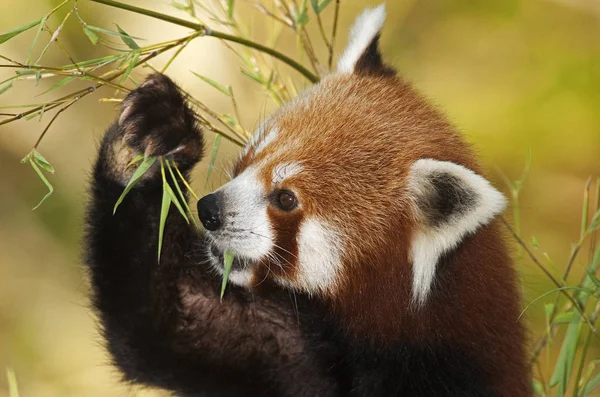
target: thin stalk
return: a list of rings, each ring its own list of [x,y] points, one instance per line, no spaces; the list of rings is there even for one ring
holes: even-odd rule
[[[331,70],[333,62],[333,53],[337,31],[338,22],[339,16],[340,0],[336,0],[336,4],[335,5],[333,23],[331,39],[330,41],[331,45],[329,49],[328,67]]]
[[[285,63],[300,73],[313,83],[319,82],[319,78],[299,63],[287,56],[271,48],[262,45],[253,41],[218,31],[215,31],[202,24],[192,22],[142,8],[126,4],[111,0],[91,0],[91,1],[144,15],[182,26],[198,31],[200,35],[213,37],[228,41],[234,42],[264,52]]]

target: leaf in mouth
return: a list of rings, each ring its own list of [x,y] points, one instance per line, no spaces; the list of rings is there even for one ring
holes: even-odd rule
[[[222,302],[230,272],[232,267],[234,257],[233,253],[229,251],[225,251],[223,256],[224,258],[224,270],[222,283],[220,297],[221,302]]]

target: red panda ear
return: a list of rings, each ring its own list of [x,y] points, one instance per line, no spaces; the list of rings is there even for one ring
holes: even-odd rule
[[[367,75],[395,76],[395,71],[383,63],[379,49],[379,40],[381,31],[386,15],[385,5],[383,4],[375,8],[365,10],[356,20],[350,32],[349,43],[343,53],[337,64],[337,69],[338,73],[353,73]]]
[[[418,305],[424,303],[432,287],[438,262],[443,255],[455,248],[466,236],[475,232],[482,226],[487,224],[505,208],[506,200],[502,194],[490,185],[487,180],[470,170],[455,163],[430,159],[420,159],[411,166],[408,182],[411,197],[419,226],[412,238],[410,252],[413,265],[413,302]]]

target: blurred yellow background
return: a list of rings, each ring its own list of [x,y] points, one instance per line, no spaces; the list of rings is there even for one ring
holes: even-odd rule
[[[531,170],[521,195],[522,236],[528,243],[534,235],[542,248],[561,270],[564,266],[572,244],[579,236],[582,195],[587,176],[600,176],[600,3],[596,0],[496,0],[450,1],[388,0],[388,17],[382,40],[383,56],[441,108],[477,147],[495,184],[507,192],[498,170],[512,179],[518,178],[531,151]],[[36,211],[31,211],[46,190],[31,168],[18,162],[28,152],[50,119],[14,122],[0,127],[0,372],[9,366],[15,369],[22,396],[130,396],[139,392],[121,383],[103,348],[87,301],[87,281],[81,262],[82,219],[90,169],[101,134],[116,114],[117,105],[98,101],[114,94],[112,89],[105,88],[75,104],[57,120],[38,149],[58,170],[50,179],[57,192]],[[240,61],[215,39],[207,37],[194,40],[168,69],[168,74],[194,96],[218,111],[231,112],[229,100],[191,74],[190,70],[234,86],[245,129],[252,130],[261,114],[275,108],[264,90],[239,73]],[[184,36],[190,30],[86,1],[78,1],[81,15],[89,24],[114,30],[114,21],[146,45]],[[60,2],[39,0],[1,0],[0,33],[38,19]],[[39,97],[35,97],[59,79],[43,79],[37,89],[31,81],[18,81],[13,88],[0,96],[0,106],[43,102],[89,85],[78,81]],[[90,43],[75,20],[65,26],[60,41],[76,61],[112,54],[113,50]],[[238,18],[250,27],[257,41],[267,41],[272,28],[247,0],[239,2]],[[527,303],[552,287],[550,282],[526,260],[520,267]],[[377,1],[342,0],[336,54],[343,48],[350,23],[365,5],[378,5]],[[0,46],[0,55],[23,62],[35,34],[34,29]],[[209,189],[219,185],[236,148],[224,142]],[[186,19],[186,14],[169,5],[169,0],[150,0],[131,3]],[[42,64],[58,66],[70,63],[62,52],[52,47]],[[545,318],[538,304],[526,313],[537,335]],[[283,35],[277,47],[294,56],[295,39]],[[203,192],[207,160],[198,167],[196,190]],[[9,395],[5,377],[0,374],[0,396]],[[573,278],[581,278],[583,259],[574,264]],[[48,21],[56,27],[67,12],[60,12]],[[332,6],[323,13],[326,27],[330,26]],[[15,71],[0,68],[0,81]],[[153,64],[161,67],[169,58],[161,55]],[[320,56],[325,57],[324,46],[315,46]],[[146,71],[139,69],[133,75],[139,80]],[[308,84],[297,77],[300,88]],[[209,148],[214,136],[207,134]]]

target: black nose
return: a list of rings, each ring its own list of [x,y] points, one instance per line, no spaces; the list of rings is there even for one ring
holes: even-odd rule
[[[213,193],[205,196],[198,201],[197,205],[199,218],[206,229],[210,231],[214,231],[218,229],[222,224],[221,219],[221,215],[216,194]]]

